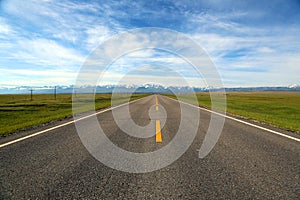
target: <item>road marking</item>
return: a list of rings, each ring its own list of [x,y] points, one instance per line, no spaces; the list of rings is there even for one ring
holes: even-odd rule
[[[156,110],[157,112],[159,108],[158,107],[158,99],[156,94]]]
[[[156,120],[156,142],[158,143],[162,142],[162,137],[160,124],[160,120]]]
[[[84,119],[89,118],[96,115],[109,111],[113,109],[115,109],[124,106],[128,104],[130,104],[148,97],[145,97],[143,98],[121,104],[113,107],[107,108],[103,110],[97,112],[83,117],[78,119],[67,122],[63,124],[52,127],[35,133],[19,138],[3,144],[0,144],[0,148],[16,143],[33,137],[50,131],[53,130],[69,125],[75,122],[80,121]]]
[[[262,130],[278,135],[283,137],[291,139],[295,141],[300,142],[300,138],[298,138],[281,133],[267,128],[250,123],[239,119],[234,118],[224,114],[220,113],[204,108],[188,103],[181,101],[173,99],[174,98],[166,97],[168,98],[182,103],[199,109],[202,110],[218,115],[226,118],[229,119],[245,124]]]
[[[160,124],[160,120],[156,120],[156,141],[157,143],[161,143],[162,141],[162,137]],[[156,111],[158,111],[158,99],[156,94]]]

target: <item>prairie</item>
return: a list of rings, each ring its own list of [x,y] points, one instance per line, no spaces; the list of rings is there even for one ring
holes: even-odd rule
[[[230,92],[226,93],[227,105],[227,112],[230,113],[248,118],[249,119],[255,120],[272,125],[288,130],[300,132],[300,92],[272,92],[267,91],[265,92]],[[201,93],[196,93],[199,105],[207,108],[211,108],[211,103],[210,94],[206,92]],[[191,102],[190,95],[179,95],[184,101]],[[171,97],[176,98],[174,95],[167,95]]]
[[[0,136],[13,132],[45,123],[55,120],[63,119],[72,115],[72,94],[57,94],[56,99],[54,99],[54,96],[49,94],[34,94],[32,101],[29,95],[0,95]],[[95,110],[111,106],[111,94],[96,94],[95,99]],[[143,94],[133,94],[130,99],[133,100],[147,96]],[[126,96],[120,95],[115,103],[122,103],[126,101]],[[90,106],[89,106],[80,111],[84,112],[90,110]]]

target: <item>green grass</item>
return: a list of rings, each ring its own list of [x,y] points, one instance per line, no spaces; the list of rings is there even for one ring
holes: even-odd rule
[[[249,119],[255,120],[276,126],[284,129],[300,132],[300,92],[231,92],[226,94],[227,104],[227,112],[245,117]],[[199,105],[204,107],[211,108],[211,104],[210,97],[209,93],[197,93]],[[189,95],[180,95],[180,98],[187,102],[191,101]],[[213,95],[218,95],[217,93]]]
[[[231,92],[226,94],[227,102],[227,112],[280,127],[292,131],[300,131],[300,92]],[[67,117],[72,115],[72,94],[57,94],[57,100],[53,100],[53,95],[34,95],[33,101],[30,101],[30,95],[0,95],[0,135],[4,135],[15,131]],[[111,95],[107,94],[97,94],[95,100],[95,106],[97,110],[111,105]],[[210,93],[198,93],[197,96],[199,105],[204,107],[211,108]],[[125,102],[127,96],[123,95],[120,95],[115,103],[120,103]],[[180,95],[180,99],[191,103],[191,99],[189,95]],[[132,95],[131,100],[138,99],[147,95]],[[90,106],[81,108],[82,112],[92,109]]]
[[[54,100],[53,95],[42,94],[38,95],[34,95],[32,102],[29,95],[0,95],[0,136],[26,128],[32,127],[37,125],[64,118],[72,115],[72,94],[58,94],[56,100]],[[96,94],[95,101],[95,106],[96,110],[107,107],[111,106],[111,94]],[[124,95],[119,95],[117,99],[114,103],[121,103],[125,102],[128,96]],[[147,95],[141,94],[133,94],[130,99],[133,100],[143,97]],[[80,108],[81,112],[87,111],[93,109],[90,105],[86,107]]]

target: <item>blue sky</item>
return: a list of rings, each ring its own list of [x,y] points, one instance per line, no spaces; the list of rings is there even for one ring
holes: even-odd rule
[[[287,86],[291,84],[300,84],[300,2],[291,0],[255,1],[202,0],[180,1],[131,1],[127,0],[111,1],[21,0],[0,0],[0,87],[24,85],[33,86],[74,85],[78,71],[89,54],[100,44],[115,34],[136,28],[149,27],[155,27],[168,28],[185,34],[197,42],[208,54],[218,70],[226,87],[246,86]],[[191,79],[191,83],[195,86],[202,86],[203,82],[187,75],[190,74],[186,64],[173,55],[154,50],[145,50],[118,60],[108,73],[102,84],[113,84],[126,73],[130,71],[130,84],[141,84],[146,80],[152,80],[167,85],[180,85],[173,73],[167,73],[169,67],[174,67]]]

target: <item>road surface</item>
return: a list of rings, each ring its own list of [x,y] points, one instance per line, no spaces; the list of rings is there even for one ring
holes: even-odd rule
[[[227,118],[222,133],[216,145],[207,157],[202,159],[198,157],[198,152],[207,131],[210,120],[211,113],[200,109],[200,124],[194,141],[183,155],[172,164],[156,171],[145,173],[131,173],[119,171],[106,166],[93,157],[83,145],[76,131],[75,124],[71,123],[35,136],[0,148],[0,199],[142,199],[300,199],[300,142],[277,135]],[[129,104],[131,118],[136,123],[142,126],[148,125],[153,131],[153,136],[149,138],[137,138],[127,135],[117,126],[111,111],[104,112],[97,115],[100,124],[108,138],[119,147],[128,151],[144,153],[157,150],[167,145],[174,138],[180,122],[179,102],[163,96],[152,95]],[[153,123],[149,116],[149,109],[156,108],[156,105],[165,110],[167,117],[165,123],[161,121]],[[1,139],[0,144],[4,143],[35,132],[31,131],[20,135]],[[162,126],[161,132],[157,123]],[[198,109],[192,106],[188,109]],[[123,109],[121,106],[115,109]],[[88,122],[89,118],[84,119]]]

